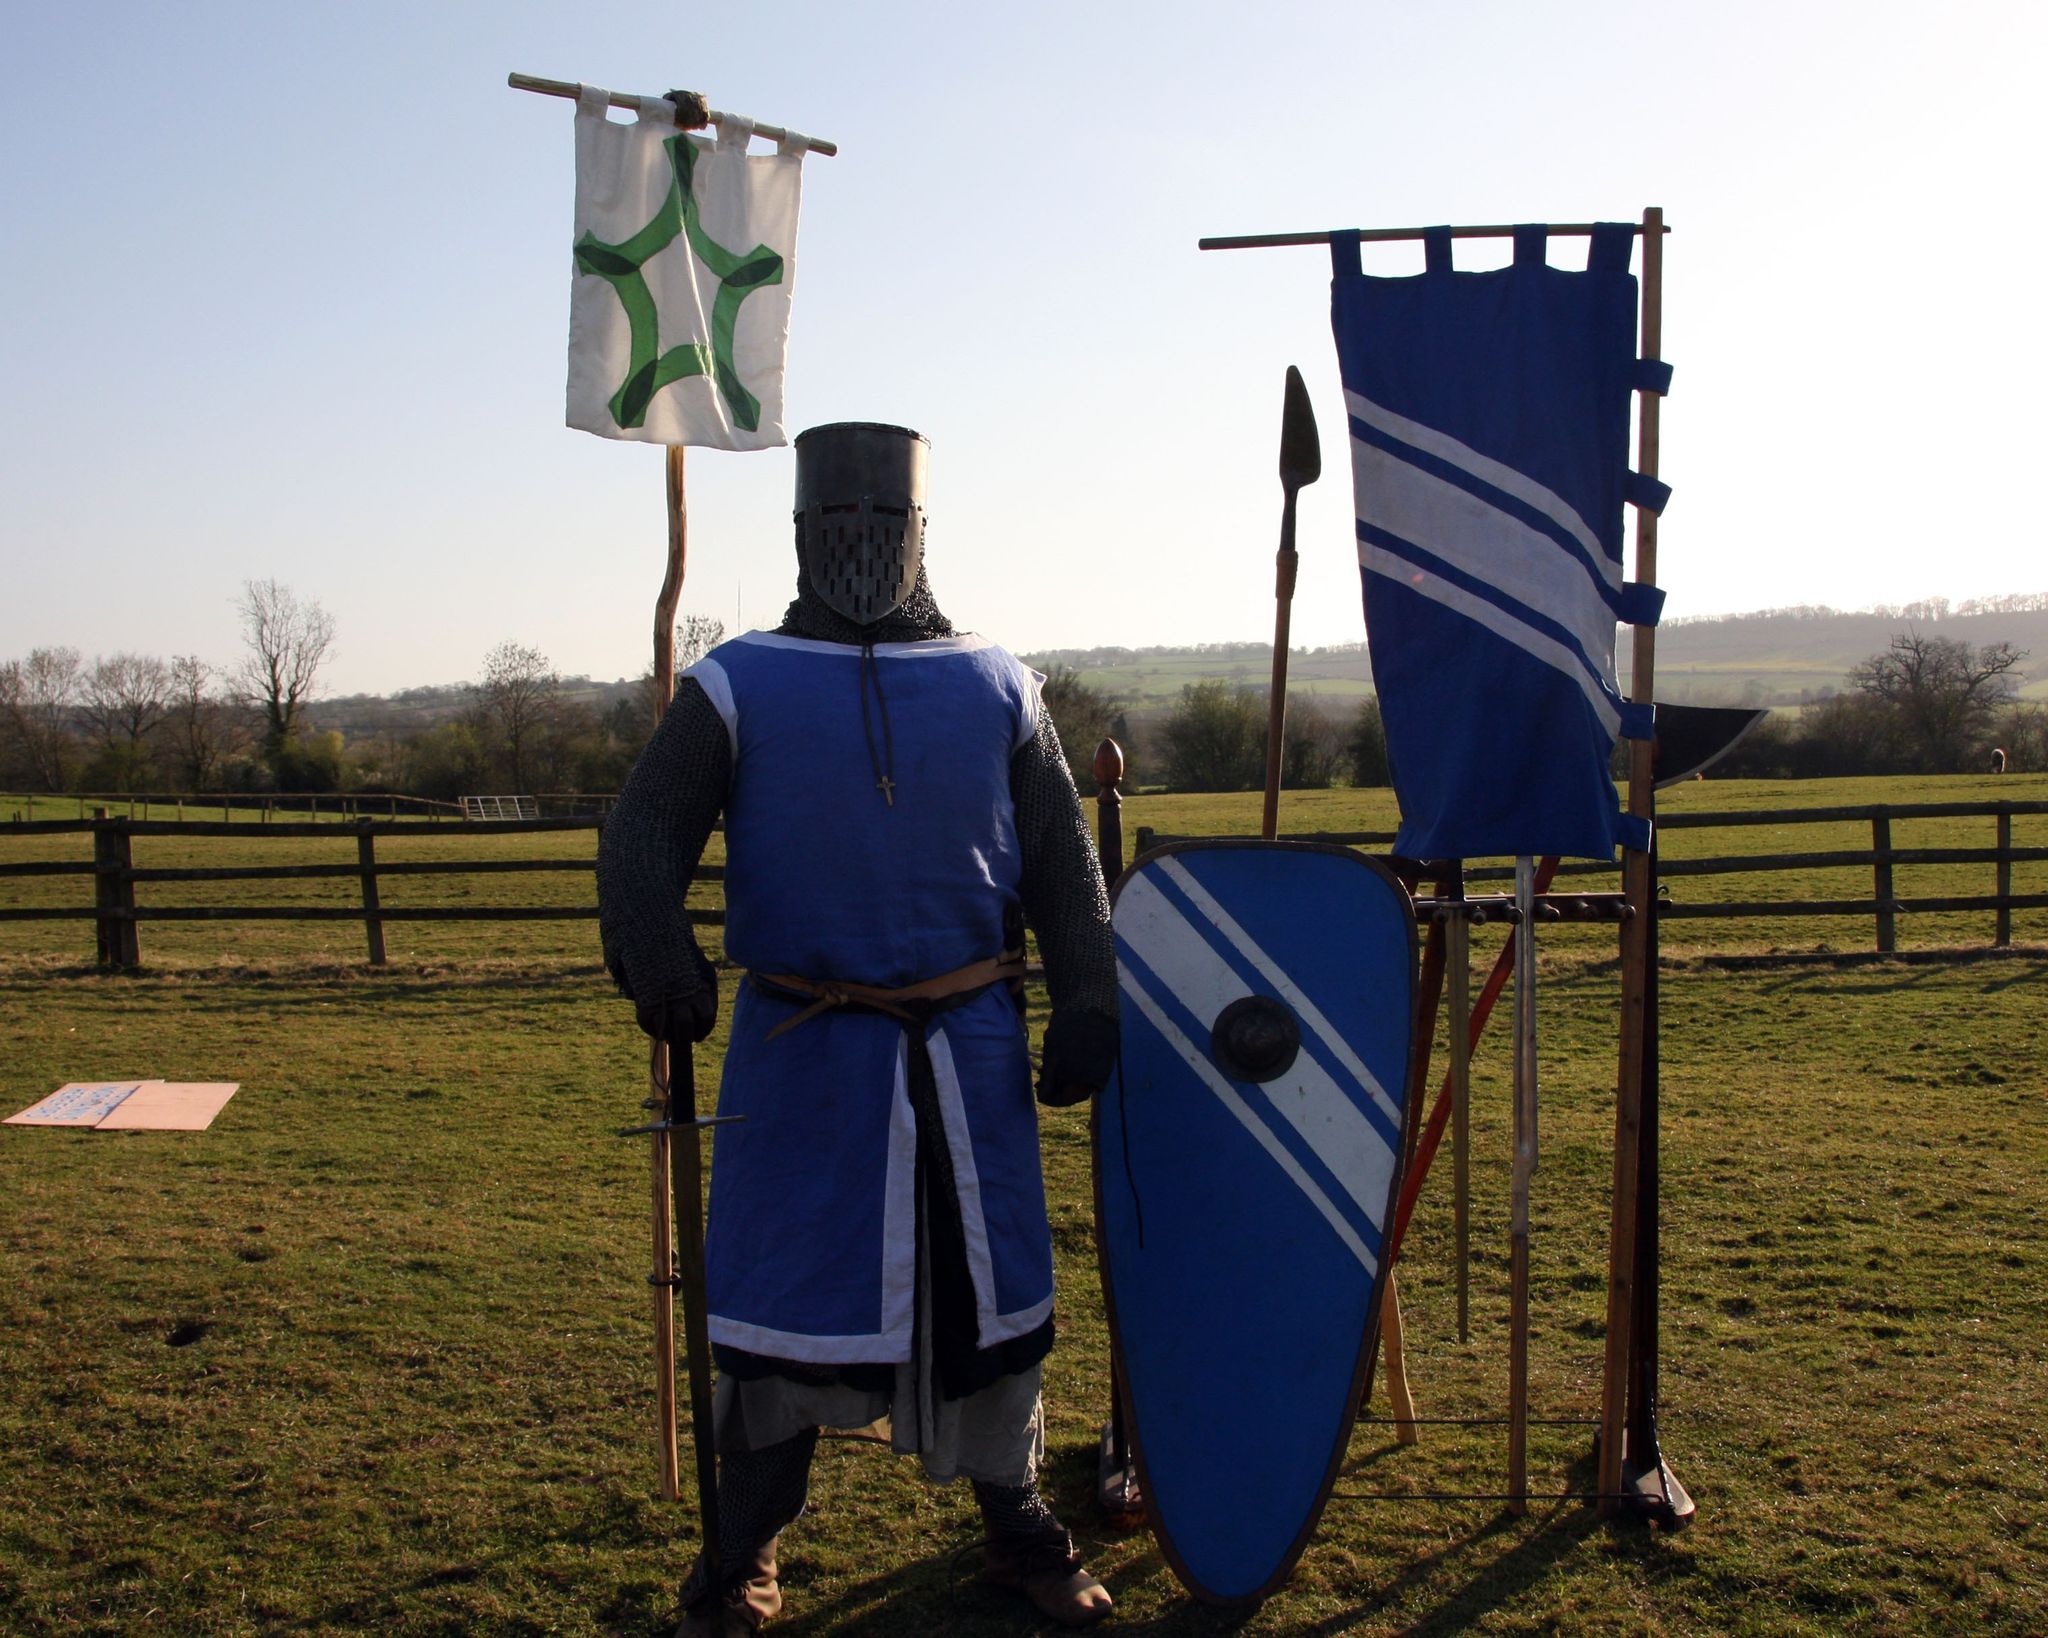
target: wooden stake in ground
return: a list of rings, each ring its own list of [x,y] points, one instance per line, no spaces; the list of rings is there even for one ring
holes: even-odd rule
[[[1518,1516],[1527,1512],[1528,1343],[1529,1329],[1530,1191],[1537,1153],[1536,1099],[1537,1081],[1534,924],[1536,915],[1533,859],[1525,855],[1516,860],[1515,989],[1513,1155],[1511,1190],[1511,1294],[1508,1429],[1508,1486],[1510,1510]]]
[[[1611,1209],[1608,1303],[1597,1487],[1601,1514],[1612,1516],[1621,1490],[1624,1432],[1634,1310],[1634,1258],[1649,939],[1650,858],[1646,850],[1624,849],[1623,889],[1631,911],[1621,927],[1621,1019]],[[1661,357],[1662,210],[1652,206],[1643,214],[1640,352],[1649,361]],[[1654,741],[1631,742],[1629,813],[1647,821],[1654,815]],[[1661,395],[1646,390],[1639,397],[1637,469],[1653,480],[1658,472]],[[1633,632],[1631,700],[1648,704],[1654,697],[1654,628],[1638,625]],[[1648,508],[1637,508],[1635,581],[1646,587],[1656,584],[1657,515]]]
[[[1453,1151],[1455,1293],[1458,1342],[1469,1343],[1470,1117],[1470,1027],[1469,921],[1462,909],[1463,881],[1461,866],[1455,879],[1455,891],[1462,908],[1447,921],[1445,966],[1448,1012],[1447,1028]]]
[[[653,1263],[650,1281],[654,1301],[658,1455],[663,1500],[679,1500],[679,1479],[673,1301],[677,1278],[671,1125],[677,1112],[672,1106],[672,1073],[668,1044],[656,1040],[651,1052],[649,1100],[654,1129],[650,1133]],[[665,449],[668,535],[666,570],[655,608],[653,663],[657,722],[673,696],[675,620],[686,565],[685,451],[680,445]],[[702,1283],[700,1223],[697,1280]],[[697,1139],[693,1130],[688,1138],[693,1150]],[[715,1551],[715,1537],[707,1547]]]

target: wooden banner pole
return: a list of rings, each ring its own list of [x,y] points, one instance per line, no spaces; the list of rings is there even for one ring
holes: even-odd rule
[[[515,89],[575,100],[583,89],[579,83],[555,80],[513,72],[508,75],[508,85]],[[608,95],[608,106],[639,111],[644,103],[669,99],[664,96],[641,96],[611,91]],[[782,141],[792,134],[785,128],[749,120],[756,134],[770,140]],[[835,143],[805,134],[804,140],[809,150],[826,156],[836,156],[839,150]],[[707,104],[702,110],[704,124],[716,124],[744,117],[709,108]]]
[[[1515,976],[1513,1106],[1513,1141],[1510,1238],[1511,1288],[1508,1428],[1508,1490],[1510,1512],[1518,1516],[1527,1512],[1528,1347],[1530,1320],[1530,1199],[1537,1145],[1536,973],[1534,859],[1524,855],[1515,861],[1515,877],[1518,918],[1513,934]]]
[[[1322,230],[1251,235],[1204,237],[1197,242],[1200,250],[1255,249],[1328,245],[1335,233],[1354,230]],[[1421,241],[1431,229],[1413,228],[1355,230],[1361,242],[1377,243]],[[1486,239],[1511,238],[1517,229],[1511,224],[1452,226],[1448,231],[1452,239]],[[1594,231],[1594,224],[1545,224],[1548,237],[1589,237]],[[1646,235],[1671,231],[1661,223],[1654,230],[1646,224],[1637,231]]]
[[[1621,1017],[1611,1209],[1608,1303],[1597,1489],[1601,1515],[1613,1516],[1622,1484],[1624,1430],[1634,1314],[1634,1259],[1650,920],[1650,857],[1647,850],[1624,849],[1623,890],[1632,912],[1621,924]],[[1652,206],[1644,213],[1640,352],[1647,360],[1661,358],[1662,211]],[[1629,812],[1646,822],[1654,817],[1654,741],[1644,739],[1631,742]],[[1644,391],[1639,398],[1637,469],[1653,480],[1658,474],[1661,395]],[[1646,703],[1654,698],[1654,628],[1639,625],[1633,632],[1631,700]],[[1637,508],[1635,580],[1646,587],[1657,583],[1657,515],[1646,508]]]

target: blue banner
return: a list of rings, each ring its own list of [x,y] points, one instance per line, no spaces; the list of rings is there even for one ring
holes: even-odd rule
[[[1625,705],[1613,676],[1616,619],[1653,621],[1658,598],[1623,582],[1623,504],[1661,505],[1662,491],[1628,471],[1631,394],[1638,384],[1632,224],[1602,224],[1583,273],[1546,266],[1544,228],[1517,229],[1513,266],[1477,274],[1452,271],[1448,229],[1427,236],[1428,269],[1418,277],[1368,277],[1359,269],[1356,236],[1334,236],[1333,322],[1347,407],[1368,643],[1403,820],[1395,851],[1424,859],[1553,854],[1612,858],[1616,844],[1641,845],[1640,828],[1621,813],[1609,766],[1617,734],[1648,735],[1648,713]]]

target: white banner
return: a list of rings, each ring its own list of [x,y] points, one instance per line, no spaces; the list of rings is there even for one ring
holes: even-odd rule
[[[715,141],[677,130],[672,103],[648,98],[630,124],[607,118],[608,91],[586,86],[580,89],[576,119],[575,243],[568,361],[567,424],[603,437],[742,450],[784,445],[783,382],[805,139],[793,133],[772,154],[748,155],[749,123],[722,121]]]

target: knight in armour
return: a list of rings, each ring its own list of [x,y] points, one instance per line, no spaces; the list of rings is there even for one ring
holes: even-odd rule
[[[720,1472],[719,1586],[692,1570],[680,1635],[750,1634],[779,1610],[778,1534],[801,1514],[820,1428],[883,1430],[937,1482],[969,1479],[987,1532],[986,1574],[1066,1625],[1093,1622],[1111,1606],[1036,1488],[1044,1437],[1039,1375],[1053,1338],[1053,1268],[1022,1000],[1024,928],[1035,933],[1051,1006],[1034,1096],[1050,1106],[1082,1102],[1103,1088],[1116,1060],[1117,983],[1108,903],[1089,831],[1035,674],[991,641],[954,630],[934,601],[924,566],[927,440],[905,428],[851,422],[811,429],[796,440],[797,593],[778,628],[726,641],[690,668],[603,830],[597,876],[605,960],[645,1031],[685,1054],[717,1021],[717,979],[686,918],[684,896],[721,814],[726,852],[726,959],[741,970],[717,1109],[744,1119],[715,1129],[705,1265]]]

